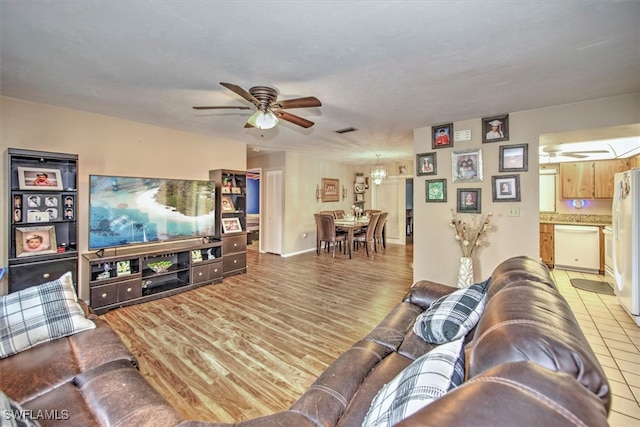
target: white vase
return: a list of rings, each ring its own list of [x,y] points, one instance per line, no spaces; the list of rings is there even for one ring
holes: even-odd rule
[[[471,257],[461,257],[459,270],[458,277],[458,282],[457,284],[458,288],[467,288],[473,284],[473,266]]]

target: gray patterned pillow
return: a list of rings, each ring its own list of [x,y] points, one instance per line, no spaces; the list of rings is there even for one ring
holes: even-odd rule
[[[433,302],[429,309],[418,316],[414,324],[413,332],[429,343],[442,344],[465,336],[478,322],[486,304],[486,291],[490,278],[484,282],[472,285],[468,288],[460,289]]]
[[[459,339],[436,347],[426,354],[417,359],[380,390],[373,400],[363,422],[363,427],[380,427],[393,426],[423,408],[449,391],[463,383],[464,379],[464,339]]]
[[[0,359],[7,357],[32,347],[38,344],[74,334],[81,331],[95,328],[95,324],[86,318],[82,309],[77,302],[77,296],[73,287],[71,272],[67,272],[59,279],[0,297]]]
[[[32,412],[24,410],[20,404],[14,401],[7,396],[0,389],[0,425],[3,427],[40,427],[40,424],[36,420],[32,419]]]

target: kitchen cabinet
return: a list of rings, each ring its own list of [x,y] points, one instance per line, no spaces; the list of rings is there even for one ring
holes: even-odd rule
[[[634,157],[629,159],[629,162],[628,169],[639,168],[640,168],[640,156],[636,156]]]
[[[540,223],[540,257],[543,263],[545,263],[549,268],[553,268],[554,264],[554,228],[553,224]]]
[[[626,159],[615,159],[613,160],[607,160],[583,162],[569,162],[560,164],[561,194],[561,198],[600,199],[613,199],[613,180],[614,174],[628,169],[630,162]]]

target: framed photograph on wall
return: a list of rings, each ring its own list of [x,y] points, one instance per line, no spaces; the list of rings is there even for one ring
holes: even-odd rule
[[[483,181],[483,172],[482,149],[474,149],[470,150],[452,152],[452,182],[476,182]]]
[[[49,169],[25,167],[18,167],[18,176],[19,190],[59,191],[63,191],[63,186],[60,169]]]
[[[16,247],[16,257],[22,257],[45,254],[56,253],[57,249],[56,241],[55,228],[54,226],[42,226],[38,227],[16,227],[15,231]]]
[[[428,153],[416,154],[416,170],[418,176],[427,175],[437,175],[437,153],[433,152]]]
[[[483,129],[482,133],[483,139],[482,143],[488,143],[504,141],[509,141],[509,114],[503,114],[490,117],[482,118],[482,123]]]
[[[322,202],[339,202],[339,179],[322,178],[322,182],[321,195]]]
[[[432,135],[432,149],[445,148],[449,147],[453,147],[453,123],[445,124],[431,127]]]
[[[447,202],[447,194],[446,179],[434,179],[432,180],[425,180],[426,202]]]
[[[528,170],[528,144],[521,144],[517,145],[499,146],[499,172],[526,171]]]
[[[519,175],[502,175],[500,176],[492,176],[492,198],[493,202],[517,202],[521,201]]]
[[[222,221],[223,232],[226,233],[240,232],[243,231],[242,228],[239,218],[234,217],[232,218],[222,218],[221,223]]]
[[[481,188],[458,188],[457,191],[457,213],[481,213]]]

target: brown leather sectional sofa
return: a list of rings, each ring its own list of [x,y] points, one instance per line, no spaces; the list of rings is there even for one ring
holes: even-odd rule
[[[45,344],[0,361],[0,388],[29,410],[68,408],[74,417],[58,425],[166,425],[224,427],[276,427],[360,426],[373,398],[380,389],[413,361],[434,347],[412,333],[415,318],[440,296],[453,292],[454,288],[427,281],[420,281],[413,285],[403,300],[370,333],[335,360],[289,410],[233,424],[198,421],[181,421],[178,415],[137,373],[132,356],[103,321],[96,319],[97,329]],[[571,309],[556,288],[545,265],[532,258],[516,257],[503,262],[493,273],[488,289],[488,302],[480,321],[467,337],[465,383],[406,419],[399,426],[494,426],[537,425],[548,427],[573,425],[606,426],[610,402],[610,389],[603,371],[579,327]]]

